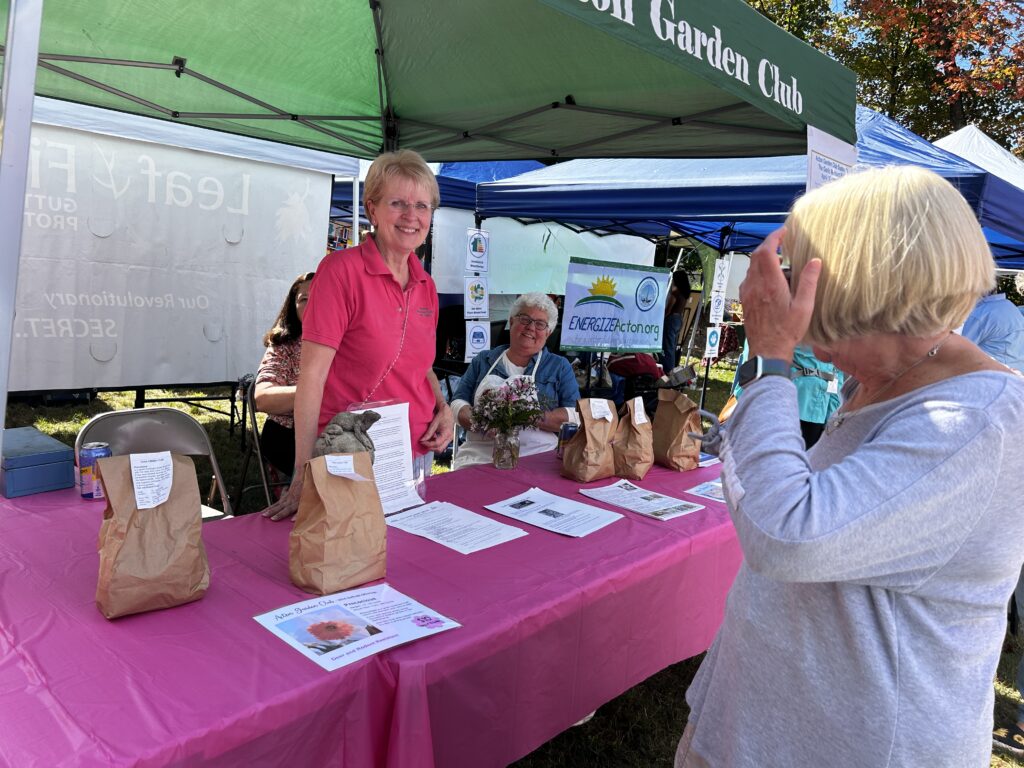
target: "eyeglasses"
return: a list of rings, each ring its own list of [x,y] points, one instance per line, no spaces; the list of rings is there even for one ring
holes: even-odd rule
[[[519,314],[513,317],[517,323],[528,329],[531,325],[539,331],[543,332],[549,330],[549,325],[547,321],[540,319],[535,319],[525,314]]]
[[[399,199],[387,200],[388,207],[394,212],[398,214],[405,214],[411,208],[418,215],[429,214],[435,207],[428,203],[420,202],[410,203]]]

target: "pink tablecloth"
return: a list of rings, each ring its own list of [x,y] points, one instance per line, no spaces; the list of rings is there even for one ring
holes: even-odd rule
[[[730,522],[721,504],[665,523],[631,514],[584,539],[571,538],[527,526],[528,536],[467,557],[392,528],[388,532],[388,583],[461,623],[463,627],[379,655],[334,672],[325,672],[258,625],[252,616],[310,597],[290,584],[287,567],[287,524],[251,516],[205,524],[203,532],[211,567],[211,588],[201,602],[107,622],[93,605],[98,561],[95,547],[102,506],[62,491],[0,502],[0,763],[11,766],[319,765],[415,767],[444,766],[502,766],[521,757],[591,711],[666,666],[706,650],[720,622],[725,597],[742,557]],[[490,516],[481,506],[536,486],[571,497],[579,486],[557,476],[557,462],[550,454],[528,458],[512,473],[481,466],[431,479],[428,494]],[[719,471],[713,467],[680,475],[655,467],[641,486],[676,495]]]

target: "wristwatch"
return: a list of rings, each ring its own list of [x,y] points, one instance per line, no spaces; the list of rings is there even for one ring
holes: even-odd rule
[[[739,367],[738,382],[741,387],[745,387],[756,380],[768,375],[781,376],[791,380],[791,362],[787,360],[768,358],[754,356]]]

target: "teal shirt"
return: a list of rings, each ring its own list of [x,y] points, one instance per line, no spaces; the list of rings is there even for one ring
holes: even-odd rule
[[[801,421],[820,424],[824,424],[832,413],[838,409],[841,403],[840,392],[844,382],[844,374],[830,363],[825,363],[817,359],[809,346],[800,346],[795,349],[792,370],[794,383],[797,389],[798,408]],[[826,375],[830,374],[836,377],[836,383],[833,387],[834,392],[829,392],[829,381],[818,375],[804,373],[804,371],[816,371]],[[741,363],[749,357],[749,349],[745,342],[741,359]],[[743,389],[736,383],[733,391],[738,399]]]

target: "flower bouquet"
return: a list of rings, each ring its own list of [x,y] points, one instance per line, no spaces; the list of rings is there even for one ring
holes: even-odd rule
[[[536,386],[531,378],[513,378],[500,387],[484,391],[477,398],[471,412],[471,430],[485,434],[494,433],[493,459],[495,468],[512,470],[517,464],[519,456],[519,433],[521,429],[535,427],[542,419],[545,410],[538,400]]]

